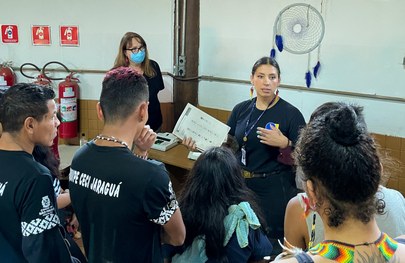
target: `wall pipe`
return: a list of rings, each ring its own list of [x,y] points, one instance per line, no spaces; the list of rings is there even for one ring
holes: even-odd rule
[[[175,74],[177,75],[178,70],[178,66],[179,60],[178,62],[179,50],[179,28],[179,1],[181,0],[175,0],[175,39],[175,48],[174,53],[175,63],[174,68],[175,66]]]
[[[183,12],[182,29],[182,45],[181,56],[185,57],[185,44],[186,24],[186,6],[187,0],[183,0]]]
[[[309,88],[302,86],[288,85],[284,84],[280,84],[280,87],[291,90],[320,93],[333,95],[337,95],[353,97],[380,100],[384,101],[405,103],[405,98],[396,97],[373,94],[343,91],[331,90],[316,88]],[[230,78],[217,77],[213,76],[208,76],[204,75],[195,77],[185,78],[178,78],[170,72],[162,72],[162,75],[169,76],[177,80],[184,81],[200,80],[205,81],[214,82],[231,83],[240,84],[244,84],[251,85],[250,81]],[[106,74],[107,70],[81,69],[71,69],[71,71],[76,73],[95,74]],[[54,72],[61,72],[66,73],[65,69],[47,69],[47,71]],[[28,68],[24,71],[37,71],[32,68]],[[12,67],[16,71],[20,69],[17,67]]]

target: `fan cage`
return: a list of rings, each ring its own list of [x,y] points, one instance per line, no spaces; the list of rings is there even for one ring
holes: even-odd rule
[[[281,35],[283,39],[283,45],[284,49],[293,54],[303,54],[308,53],[318,47],[322,40],[324,35],[324,22],[321,14],[315,8],[307,4],[299,3],[297,4],[293,4],[286,7],[280,12],[276,19],[273,30],[274,35]]]

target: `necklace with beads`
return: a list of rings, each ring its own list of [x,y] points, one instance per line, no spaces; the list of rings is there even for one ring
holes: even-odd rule
[[[341,263],[350,263],[354,261],[355,248],[358,246],[364,246],[375,245],[378,249],[384,258],[385,262],[388,262],[394,254],[398,246],[397,242],[386,234],[382,232],[380,236],[376,241],[372,242],[367,242],[360,244],[354,245],[332,240],[327,240],[320,243],[314,247],[308,250],[313,255],[319,255],[325,258]]]
[[[100,134],[95,137],[95,140],[103,140],[112,142],[121,144],[122,145],[128,148],[129,148],[128,144],[126,142],[116,138],[112,136],[107,136]]]

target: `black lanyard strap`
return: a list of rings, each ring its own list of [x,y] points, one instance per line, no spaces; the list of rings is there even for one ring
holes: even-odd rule
[[[250,111],[249,116],[247,120],[244,134],[243,141],[245,142],[247,141],[247,137],[253,129],[254,127],[264,114],[270,107],[278,96],[278,91],[277,89],[275,96],[268,105],[267,107],[254,122],[249,128],[249,125],[250,119],[252,115],[253,111],[254,107],[255,109],[256,102],[253,103]],[[256,100],[257,102],[257,97]]]

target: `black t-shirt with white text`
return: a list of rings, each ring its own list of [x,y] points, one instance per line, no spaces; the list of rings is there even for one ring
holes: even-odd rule
[[[84,245],[89,262],[162,262],[160,243],[160,236],[161,226],[168,222],[178,206],[167,172],[159,166],[134,156],[132,152],[126,147],[108,147],[98,146],[91,141],[77,151],[73,159],[69,176],[69,185],[72,204],[81,226]]]

